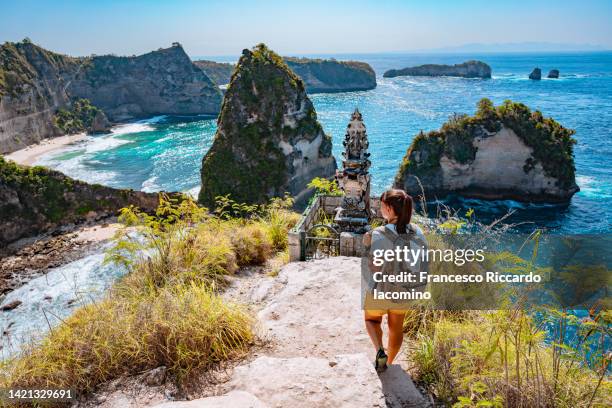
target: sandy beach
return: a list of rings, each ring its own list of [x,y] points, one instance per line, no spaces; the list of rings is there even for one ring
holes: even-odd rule
[[[45,139],[38,143],[19,150],[5,156],[5,158],[16,162],[23,165],[32,165],[43,155],[54,151],[66,146],[83,140],[87,137],[85,133],[81,133],[77,134],[57,137],[55,138]]]

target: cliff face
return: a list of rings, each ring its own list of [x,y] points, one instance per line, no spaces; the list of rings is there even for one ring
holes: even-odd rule
[[[235,68],[235,65],[230,63],[221,63],[213,61],[205,60],[201,60],[197,61],[194,61],[194,63],[198,68],[202,69],[207,76],[217,85],[224,85],[229,84],[233,72]]]
[[[113,215],[121,208],[131,205],[136,206],[146,211],[155,211],[158,203],[158,195],[128,190],[120,190],[98,185],[92,185],[70,178],[59,172],[40,167],[26,167],[7,161],[0,156],[0,248],[23,237],[27,237],[50,231],[62,225]]]
[[[376,78],[374,70],[366,63],[354,61],[339,61],[332,59],[312,59],[304,58],[282,57],[289,68],[302,79],[308,93],[324,93],[368,90],[376,88]],[[193,62],[219,85],[229,84],[235,65],[227,63],[220,63],[202,60]]]
[[[86,60],[82,68],[70,84],[68,91],[72,97],[89,99],[92,104],[102,109],[111,120],[116,121],[145,117],[158,114],[175,114],[180,115],[203,114],[218,114],[222,96],[220,91],[201,69],[195,66],[179,44],[175,43],[172,47],[133,57],[97,56]]]
[[[54,137],[62,134],[61,130],[53,125],[53,117],[58,109],[67,107],[71,101],[65,89],[76,72],[80,63],[78,59],[50,52],[26,41],[19,43],[4,43],[0,48],[0,154],[14,151],[49,137]]]
[[[376,78],[375,73],[369,64],[355,61],[338,61],[333,59],[329,60],[285,57],[284,59],[289,68],[295,72],[305,83],[306,89],[310,93],[338,92],[368,90],[376,88]]]
[[[252,50],[244,50],[226,93],[218,122],[218,128],[212,147],[203,159],[201,175],[202,183],[199,199],[201,203],[212,207],[217,196],[229,194],[235,201],[252,203],[262,202],[273,196],[281,196],[286,192],[296,196],[298,201],[307,195],[307,184],[313,177],[330,177],[335,173],[336,164],[331,152],[331,138],[325,134],[317,120],[315,110],[305,91],[303,82],[290,70],[280,57],[261,43]]]
[[[393,69],[386,71],[382,76],[386,78],[391,78],[399,76],[447,76],[471,78],[491,78],[491,69],[489,65],[480,61],[471,60],[460,64],[450,65],[446,65],[428,64],[414,67],[410,67],[398,70]]]
[[[395,181],[395,187],[404,189],[412,195],[421,195],[418,177],[427,199],[441,198],[450,193],[471,197],[490,199],[509,199],[532,202],[567,202],[579,189],[575,182],[575,170],[573,158],[574,131],[563,127],[551,118],[544,118],[539,111],[532,112],[525,105],[508,101],[496,109],[488,99],[483,99],[475,116],[455,116],[439,130],[426,133],[421,132],[414,140],[408,150]]]

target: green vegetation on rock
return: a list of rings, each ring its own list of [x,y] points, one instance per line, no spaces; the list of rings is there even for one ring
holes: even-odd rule
[[[282,58],[262,44],[250,50],[244,50],[235,70],[225,96],[218,122],[218,128],[212,147],[204,158],[201,171],[202,183],[199,200],[203,205],[214,206],[217,197],[229,194],[236,201],[250,203],[262,203],[275,196],[283,196],[285,192],[293,192],[288,180],[293,171],[293,161],[281,148],[281,143],[292,146],[302,139],[312,143],[317,137],[322,136],[317,157],[303,158],[315,164],[321,159],[327,161],[333,160],[331,153],[331,140],[323,131],[316,118],[314,107],[306,95],[303,82],[285,63]],[[295,189],[305,187],[309,179]]]
[[[28,86],[33,86],[40,77],[41,73],[38,69],[38,66],[45,65],[53,70],[57,73],[61,71],[69,71],[75,68],[79,59],[51,52],[31,43],[30,39],[24,39],[21,43],[5,42],[0,48],[0,100],[4,95],[15,97],[21,95]]]
[[[55,126],[57,126],[64,134],[73,134],[86,131],[91,132],[96,129],[93,129],[94,121],[98,115],[104,115],[104,113],[98,108],[92,105],[88,99],[79,99],[74,101],[70,109],[66,109],[60,108],[55,115],[53,121]]]
[[[99,185],[92,185],[70,178],[59,172],[38,166],[30,167],[19,165],[0,156],[0,227],[0,247],[17,239],[42,233],[61,225],[82,221],[90,214],[95,217],[113,215],[121,208],[131,204],[139,206],[147,211],[155,208],[157,204],[157,194],[150,194],[128,190],[119,190]]]
[[[27,346],[18,357],[4,361],[0,366],[0,386],[7,388],[71,388],[83,393],[91,393],[102,383],[126,376],[137,376],[148,370],[164,366],[167,374],[165,380],[176,384],[180,390],[197,382],[200,375],[226,361],[242,357],[254,341],[253,318],[244,306],[226,301],[220,293],[229,283],[228,277],[242,267],[260,265],[272,269],[286,258],[287,232],[296,223],[298,215],[288,210],[291,200],[275,200],[262,207],[257,206],[242,218],[233,218],[225,212],[213,216],[190,199],[179,201],[162,199],[153,216],[130,207],[123,209],[120,220],[125,225],[107,256],[107,261],[123,265],[128,271],[100,301],[89,302],[53,328],[46,337]],[[138,239],[127,233],[129,228],[138,230]],[[231,206],[242,205],[225,202]]]
[[[575,184],[575,170],[573,156],[573,146],[576,142],[572,136],[576,131],[564,127],[551,118],[545,118],[540,111],[532,111],[524,104],[508,100],[496,108],[491,101],[485,98],[479,102],[475,116],[461,115],[454,115],[438,130],[434,130],[427,133],[421,132],[416,136],[408,150],[396,178],[396,183],[401,183],[406,174],[415,175],[419,177],[426,176],[440,168],[440,160],[443,155],[461,164],[467,164],[474,160],[477,151],[473,143],[476,137],[483,136],[484,132],[493,133],[498,132],[504,126],[513,130],[524,143],[533,150],[533,160],[524,165],[524,172],[529,172],[537,163],[541,164],[546,175],[559,180],[560,187],[569,187]]]

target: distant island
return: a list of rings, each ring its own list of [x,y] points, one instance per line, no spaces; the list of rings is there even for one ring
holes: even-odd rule
[[[413,67],[409,67],[397,70],[393,69],[386,71],[382,76],[386,78],[391,78],[399,76],[446,76],[470,78],[491,78],[491,66],[481,61],[471,60],[460,64],[451,65],[429,64]]]
[[[282,57],[290,69],[298,75],[304,82],[308,93],[327,93],[369,90],[376,88],[376,74],[369,64],[357,61],[339,61],[335,59],[316,59],[289,57]],[[206,60],[200,60],[193,63],[201,69],[218,85],[228,85],[236,65],[229,63],[222,63]]]

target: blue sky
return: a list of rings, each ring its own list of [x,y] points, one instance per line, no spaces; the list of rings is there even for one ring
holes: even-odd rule
[[[474,43],[549,42],[571,44],[594,44],[612,50],[612,1],[604,0],[567,1],[561,0],[539,2],[535,0],[493,1],[470,0],[462,1],[413,1],[307,0],[195,1],[179,0],[171,1],[141,0],[51,1],[13,0],[2,2],[0,18],[0,42],[20,40],[26,37],[49,49],[73,55],[116,53],[122,55],[138,54],[169,45],[174,41],[179,41],[190,55],[237,55],[242,50],[262,41],[281,54],[351,53],[424,50]]]

